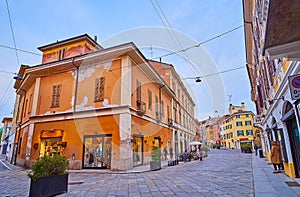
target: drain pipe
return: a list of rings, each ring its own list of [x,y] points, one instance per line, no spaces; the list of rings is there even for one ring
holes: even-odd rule
[[[78,82],[79,70],[79,66],[75,65],[74,61],[75,57],[73,57],[72,60],[72,64],[76,69],[76,77],[75,88],[73,106],[73,113],[75,113],[76,109],[77,96]]]

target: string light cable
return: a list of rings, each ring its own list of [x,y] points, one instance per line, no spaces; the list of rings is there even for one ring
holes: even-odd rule
[[[193,48],[197,48],[206,43],[221,37],[234,31],[235,31],[244,26],[245,25],[242,25],[238,26],[234,28],[222,33],[218,35],[208,39],[195,45],[188,47],[184,49],[168,53],[164,54],[165,55],[158,56],[152,59],[158,59],[164,57],[170,56],[176,54],[178,54],[182,52],[187,52],[185,51],[189,50]]]

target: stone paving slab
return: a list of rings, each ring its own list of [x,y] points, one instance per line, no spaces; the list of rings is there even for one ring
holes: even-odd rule
[[[193,161],[184,163],[174,166],[164,166],[162,170],[156,171],[149,171],[147,166],[143,166],[130,172],[120,173],[99,170],[95,171],[70,171],[69,178],[69,182],[84,182],[81,184],[68,185],[68,193],[59,195],[60,196],[133,196],[196,196],[213,197],[220,196],[224,197],[229,196],[248,196],[252,197],[277,196],[300,196],[300,187],[290,187],[285,184],[285,181],[299,181],[300,179],[291,179],[283,173],[279,174],[273,174],[272,165],[268,165],[264,158],[260,158],[252,154],[243,154],[235,150],[211,150],[208,157],[201,161]],[[30,181],[26,176],[27,171],[17,167],[15,170],[2,170],[0,173],[0,196],[28,196]]]

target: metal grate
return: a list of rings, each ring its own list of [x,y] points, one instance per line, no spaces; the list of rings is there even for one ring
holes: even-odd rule
[[[68,185],[73,185],[82,184],[84,182],[69,182]]]
[[[290,186],[296,187],[300,187],[300,184],[298,182],[294,181],[287,181],[285,182],[288,186],[292,187]]]

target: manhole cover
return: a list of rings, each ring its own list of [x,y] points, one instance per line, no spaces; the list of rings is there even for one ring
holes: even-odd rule
[[[286,181],[285,183],[289,186],[293,186],[296,187],[294,186],[299,187],[300,185],[298,182],[294,181]]]
[[[73,185],[82,184],[84,182],[69,182],[68,185]]]

